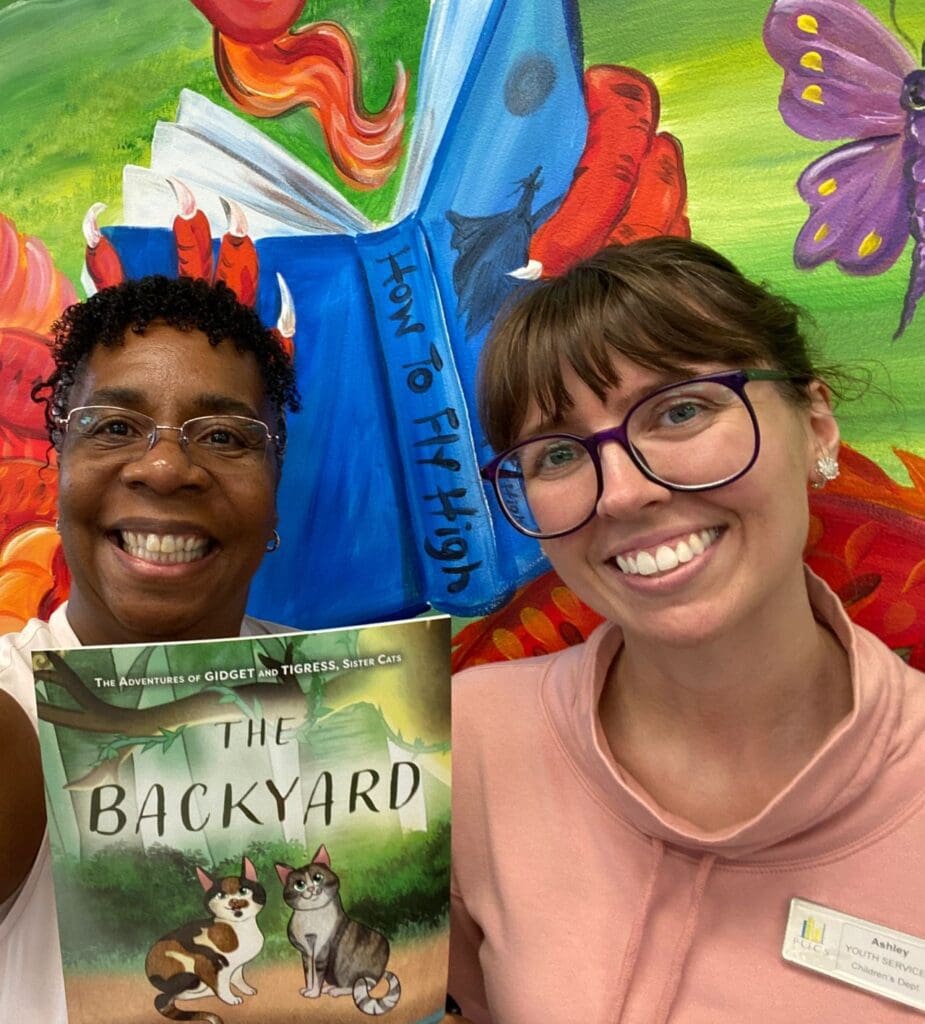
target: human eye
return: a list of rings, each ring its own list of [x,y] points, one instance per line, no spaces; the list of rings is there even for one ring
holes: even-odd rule
[[[702,403],[692,399],[688,398],[678,400],[670,404],[661,412],[660,416],[668,426],[684,425],[690,422],[703,412],[704,407]]]
[[[202,417],[190,421],[185,425],[190,442],[197,446],[216,454],[227,455],[237,455],[258,448],[266,434],[262,424],[242,417]]]
[[[525,445],[521,460],[524,476],[529,479],[555,479],[570,474],[590,457],[582,444],[573,438],[562,436],[541,439]]]
[[[146,432],[146,424],[128,410],[100,407],[78,410],[75,419],[75,429],[79,436],[92,440],[97,443],[114,447],[127,444],[144,437]]]
[[[731,407],[739,404],[735,392],[721,384],[713,382],[703,382],[683,386],[671,391],[658,393],[637,409],[633,416],[632,432],[642,430],[648,433],[663,432],[697,431],[710,426]]]

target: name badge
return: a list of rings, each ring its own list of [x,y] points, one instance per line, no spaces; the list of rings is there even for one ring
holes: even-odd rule
[[[857,918],[803,899],[795,898],[791,900],[782,953],[785,960],[865,990],[925,1012],[925,940]]]

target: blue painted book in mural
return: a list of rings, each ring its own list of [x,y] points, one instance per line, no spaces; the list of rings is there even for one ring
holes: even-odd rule
[[[450,803],[449,619],[439,616],[378,626],[151,646],[94,647],[36,653],[33,660],[69,1024],[140,1024],[164,1017],[256,1024],[358,1021],[383,1014],[396,1024],[440,1021],[445,1003],[448,935]]]
[[[478,475],[478,465],[491,457],[474,417],[474,384],[478,354],[493,316],[516,287],[524,286],[508,274],[526,263],[529,237],[565,194],[586,135],[587,117],[581,89],[580,34],[574,0],[437,0],[432,7],[423,47],[413,122],[398,195],[388,223],[374,225],[321,177],[243,119],[190,91],[182,92],[175,121],[159,123],[154,135],[150,168],[125,168],[124,225],[106,230],[130,275],[177,272],[176,244],[169,227],[178,209],[169,177],[187,184],[218,235],[226,224],[222,199],[241,205],[260,260],[256,307],[266,323],[275,324],[280,310],[279,273],[291,292],[296,319],[295,358],[305,411],[293,418],[280,498],[284,554],[266,559],[252,592],[251,612],[314,627],[415,613],[428,605],[459,615],[483,614],[538,571],[543,559],[535,543],[507,529]]]

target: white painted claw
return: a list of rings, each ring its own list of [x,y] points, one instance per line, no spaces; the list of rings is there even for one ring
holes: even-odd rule
[[[539,280],[543,272],[543,264],[539,261],[530,259],[526,265],[515,270],[508,272],[507,276],[520,280],[534,281]]]
[[[99,215],[107,208],[107,204],[99,202],[93,204],[88,210],[84,218],[82,225],[82,229],[86,244],[89,248],[94,249],[100,242],[102,236],[99,228],[98,219]]]
[[[197,210],[197,205],[194,194],[188,186],[179,179],[167,175],[166,179],[173,191],[177,200],[179,216],[185,220],[190,220],[195,214]]]
[[[228,234],[237,237],[245,237],[248,233],[248,225],[246,216],[242,207],[233,200],[220,197],[220,201],[222,205],[228,224]]]
[[[277,331],[285,338],[291,339],[295,335],[296,327],[295,307],[291,292],[282,275],[277,272],[276,276],[280,294],[280,313],[277,322]]]

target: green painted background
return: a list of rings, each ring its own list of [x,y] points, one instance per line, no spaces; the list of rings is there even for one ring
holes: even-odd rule
[[[783,73],[764,52],[760,32],[769,3],[757,0],[581,0],[586,61],[630,64],[655,78],[662,98],[662,127],[678,135],[684,146],[689,188],[689,210],[694,236],[726,252],[751,274],[766,279],[815,314],[825,361],[871,368],[879,389],[841,409],[844,437],[906,481],[891,444],[925,455],[925,307],[899,343],[891,342],[909,275],[909,254],[881,278],[850,278],[828,265],[806,274],[792,267],[792,245],[807,210],[793,187],[800,170],[828,146],[799,138],[784,125],[775,108]],[[0,0],[0,207],[23,231],[43,238],[63,270],[76,282],[82,259],[81,217],[92,202],[111,203],[102,223],[118,221],[123,164],[146,164],[154,121],[173,118],[179,89],[185,84],[220,102],[223,97],[212,66],[209,27],[188,0]],[[417,58],[428,9],[427,0],[308,0],[301,20],[337,19],[353,33],[359,49],[366,105],[377,110],[388,97],[397,58],[413,73],[409,109],[413,111]],[[259,126],[336,183],[317,124],[302,110]],[[907,35],[925,40],[925,5],[919,0],[897,0],[897,15]],[[373,218],[386,216],[399,175],[377,193],[351,193],[354,203]],[[868,0],[867,7],[887,23],[889,0]]]

